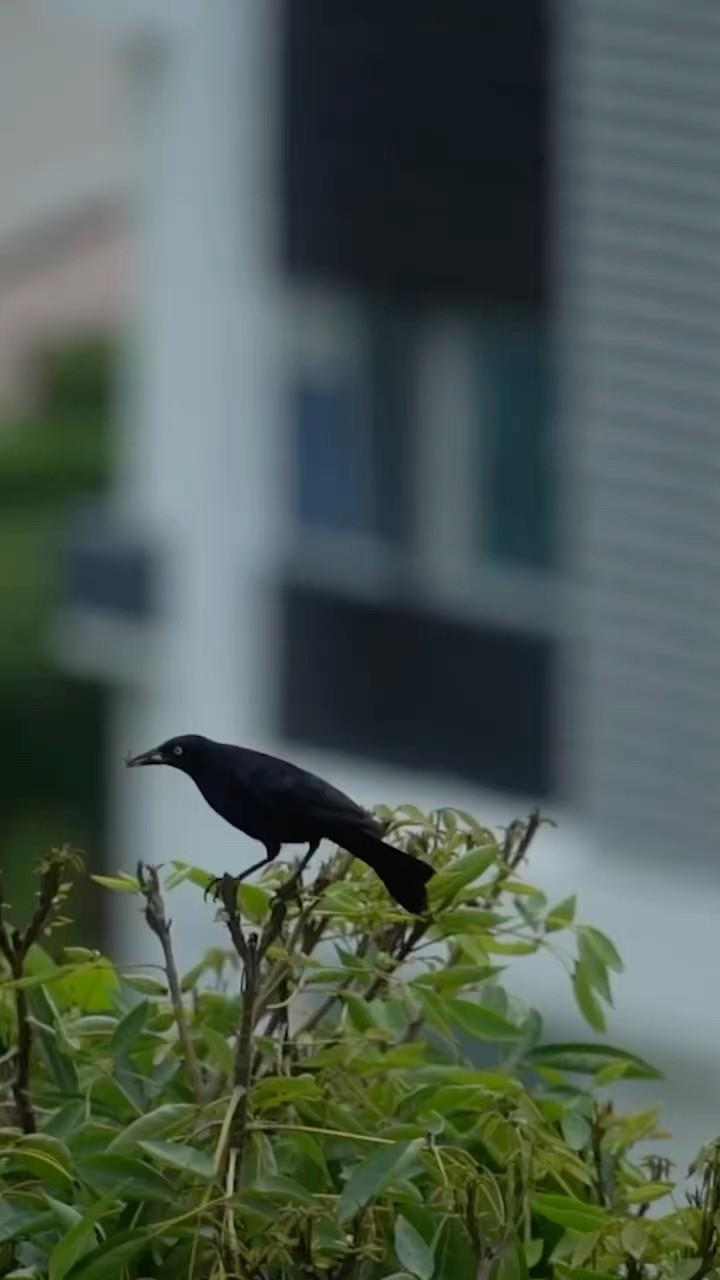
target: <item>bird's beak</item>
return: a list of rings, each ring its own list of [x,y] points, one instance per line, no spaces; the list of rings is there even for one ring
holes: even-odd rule
[[[161,750],[157,749],[153,749],[146,752],[126,758],[125,763],[126,767],[137,767],[151,765],[159,765],[167,763],[165,757]]]

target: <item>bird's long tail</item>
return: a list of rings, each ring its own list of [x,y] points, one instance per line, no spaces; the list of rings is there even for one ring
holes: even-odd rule
[[[372,833],[355,830],[351,833],[345,832],[337,841],[340,846],[367,863],[382,880],[390,895],[407,910],[419,914],[427,910],[426,882],[433,876],[433,868],[423,861],[386,843]]]

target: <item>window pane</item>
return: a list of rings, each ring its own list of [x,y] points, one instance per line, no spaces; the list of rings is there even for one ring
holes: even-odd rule
[[[293,396],[293,408],[295,448],[295,510],[299,523],[311,528],[323,528],[340,532],[366,532],[373,526],[373,501],[369,434],[363,423],[358,399],[347,386],[306,383],[297,387]]]
[[[546,216],[548,83],[550,7],[545,0],[432,0],[404,3],[372,0],[285,0],[282,109],[283,233],[285,265],[293,275],[348,282],[429,300],[519,299],[541,308],[546,303],[547,275],[543,249]]]
[[[555,559],[555,496],[548,340],[540,330],[509,329],[483,337],[480,358],[480,409],[478,466],[480,471],[479,536],[481,553],[502,561],[534,568],[552,567]]]
[[[412,768],[448,773],[500,790],[542,799],[555,793],[553,770],[555,643],[546,637],[502,627],[453,619],[415,604],[395,600],[355,601],[318,589],[286,583],[282,593],[281,732],[286,738]]]
[[[297,383],[292,396],[292,423],[295,446],[294,473],[296,517],[301,525],[338,532],[366,533],[395,543],[407,535],[409,478],[412,464],[412,430],[413,326],[406,316],[392,307],[368,307],[363,343],[358,348],[358,366],[363,372],[333,379],[320,368]]]

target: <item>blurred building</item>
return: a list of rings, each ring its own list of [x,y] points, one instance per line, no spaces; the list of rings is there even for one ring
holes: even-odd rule
[[[11,0],[0,11],[0,118],[0,172],[3,176],[3,197],[0,209],[0,409],[23,407],[32,393],[32,366],[35,351],[72,332],[107,332],[116,327],[125,310],[129,255],[127,228],[122,215],[131,178],[131,140],[126,118],[125,78],[115,53],[91,26],[69,24],[61,6],[55,14],[46,4]]]
[[[630,962],[613,1031],[668,1062],[687,1143],[701,1135],[720,1027],[690,983],[717,965],[713,898],[720,886],[714,855],[720,762],[718,557],[720,253],[720,14],[712,0],[596,0],[552,6],[533,0],[380,5],[379,0],[235,0],[142,2],[64,0],[46,8],[98,47],[80,58],[87,105],[76,139],[100,196],[114,196],[119,175],[132,238],[133,272],[106,276],[105,306],[132,299],[116,490],[112,509],[84,512],[68,540],[66,601],[56,640],[65,663],[116,688],[109,786],[115,818],[114,863],[187,858],[221,869],[250,848],[205,810],[182,777],[123,775],[121,755],[186,730],[262,745],[319,767],[366,801],[461,802],[500,822],[538,802],[563,822],[535,873],[562,891],[579,888],[585,916],[615,933]],[[124,172],[82,130],[99,128],[95,76],[122,84],[130,160]],[[213,935],[192,904],[176,921],[198,947]],[[568,994],[548,976],[545,994],[565,1016]],[[135,922],[123,916],[117,948]]]

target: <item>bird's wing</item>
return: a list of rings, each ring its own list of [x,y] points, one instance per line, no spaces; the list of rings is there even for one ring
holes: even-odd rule
[[[288,817],[294,816],[308,818],[327,827],[337,824],[360,827],[380,833],[381,829],[375,818],[349,797],[325,780],[288,762],[273,759],[271,763],[258,752],[258,758],[249,769],[245,763],[244,770],[245,781],[250,784],[254,800],[271,810],[282,813]]]

